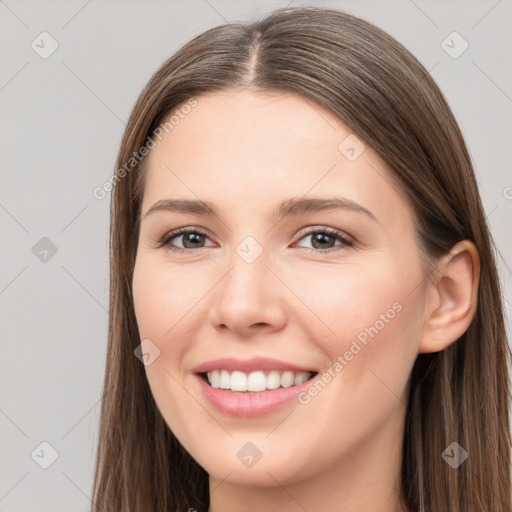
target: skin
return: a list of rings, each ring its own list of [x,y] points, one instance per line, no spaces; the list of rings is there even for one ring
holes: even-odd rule
[[[337,147],[351,132],[339,119],[317,105],[292,94],[256,92],[251,89],[210,93],[197,98],[198,104],[152,150],[148,160],[138,248],[133,280],[134,303],[141,340],[148,338],[160,349],[160,355],[145,370],[157,405],[173,433],[210,476],[211,512],[260,511],[368,511],[393,512],[407,509],[399,504],[400,462],[409,377],[418,353],[443,350],[466,330],[474,313],[479,271],[478,256],[472,243],[463,240],[439,261],[428,279],[416,237],[412,211],[382,160],[368,145],[356,161],[349,161]],[[242,357],[267,356],[327,372],[357,337],[397,303],[401,309],[306,406],[295,401],[270,414],[254,418],[231,417],[218,411],[204,398],[191,370],[200,363],[223,356]],[[331,197],[337,195],[354,201],[371,211],[376,218],[349,209],[327,210],[272,220],[271,211],[277,203],[290,197]],[[211,200],[219,209],[219,217],[160,210],[143,217],[153,204],[167,198]],[[167,247],[154,247],[156,242],[174,229],[188,226],[201,228],[209,234],[187,247],[185,237],[177,235]],[[249,235],[264,249],[261,255],[250,265],[236,253],[236,248]],[[348,247],[334,237],[316,245],[310,233],[321,227],[332,227],[355,241]],[[263,455],[250,469],[239,461],[237,452],[250,441]],[[320,248],[331,248],[331,253],[319,253]],[[171,245],[189,252],[171,251]],[[310,234],[298,233],[309,226]]]

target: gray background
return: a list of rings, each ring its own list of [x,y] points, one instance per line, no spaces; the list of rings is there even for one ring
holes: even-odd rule
[[[56,2],[0,0],[0,41],[1,169],[0,222],[2,233],[0,276],[0,511],[89,511],[107,333],[108,287],[108,197],[97,201],[91,193],[111,176],[124,125],[138,93],[155,70],[172,53],[196,34],[226,21],[247,20],[288,4],[290,0],[241,2],[216,0],[163,2],[81,0]],[[372,1],[290,2],[294,5],[333,6],[372,21],[403,43],[429,69],[447,97],[462,128],[473,157],[489,222],[501,255],[500,270],[507,294],[506,309],[510,320],[511,274],[505,262],[511,262],[510,226],[512,217],[511,135],[512,117],[512,0],[448,1],[403,0],[399,1]],[[40,52],[51,50],[50,36],[39,36],[46,30],[58,44],[57,51],[43,59]],[[456,30],[470,46],[455,59],[465,41],[449,35]],[[51,463],[52,449],[59,456],[46,470],[39,466]]]

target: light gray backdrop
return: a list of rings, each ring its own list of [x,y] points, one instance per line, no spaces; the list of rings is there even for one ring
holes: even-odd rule
[[[2,238],[0,274],[0,512],[63,511],[89,511],[107,333],[108,287],[108,197],[97,201],[91,192],[110,177],[124,126],[138,93],[157,67],[185,42],[202,31],[227,21],[251,19],[288,4],[336,7],[372,21],[398,39],[420,59],[446,94],[464,133],[474,160],[489,221],[502,256],[501,273],[509,298],[505,305],[510,318],[511,274],[504,261],[511,262],[512,178],[511,128],[512,124],[512,0],[446,1],[409,0],[391,1],[341,1],[321,2],[193,0],[189,1],[107,1],[103,0],[43,1],[0,0],[0,37],[1,173],[0,218]]]

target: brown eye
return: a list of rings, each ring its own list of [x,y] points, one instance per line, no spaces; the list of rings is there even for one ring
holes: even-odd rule
[[[179,252],[184,252],[188,250],[201,249],[204,247],[204,238],[207,238],[207,234],[197,228],[180,228],[165,235],[158,243],[157,247],[166,247],[171,250],[175,250]],[[181,247],[171,243],[174,240],[181,240],[183,246]]]
[[[196,232],[190,232],[188,233],[179,235],[172,237],[174,238],[181,237],[184,247],[192,249],[197,248],[199,247],[201,243],[201,239],[204,235],[201,234]]]
[[[315,228],[306,233],[302,232],[301,240],[310,237],[313,248],[304,248],[310,252],[317,252],[324,253],[331,252],[345,248],[350,247],[354,245],[353,241],[339,231],[331,228]],[[336,240],[340,242],[337,246],[335,244]]]

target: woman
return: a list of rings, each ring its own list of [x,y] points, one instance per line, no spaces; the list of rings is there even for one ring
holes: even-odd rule
[[[196,510],[202,512],[281,510],[510,512],[511,508],[508,364],[510,360],[493,248],[468,151],[451,111],[431,76],[403,46],[372,24],[339,11],[315,8],[282,9],[253,24],[229,24],[201,33],[163,64],[143,90],[131,114],[118,156],[111,210],[111,296],[108,353],[94,489],[94,507],[104,511]]]

